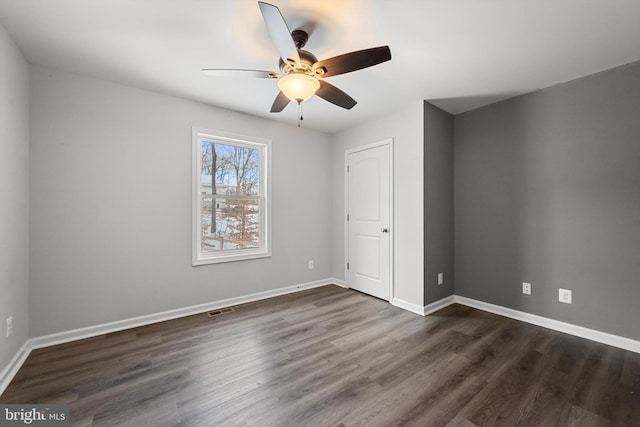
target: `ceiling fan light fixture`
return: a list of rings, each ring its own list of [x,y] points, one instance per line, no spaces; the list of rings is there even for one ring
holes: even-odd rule
[[[320,87],[320,83],[316,78],[304,73],[290,73],[280,78],[277,83],[279,88],[288,99],[301,103],[312,97]]]

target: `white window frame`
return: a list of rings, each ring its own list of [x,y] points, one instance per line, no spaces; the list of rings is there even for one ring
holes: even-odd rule
[[[234,134],[226,132],[194,126],[192,130],[192,265],[194,266],[270,257],[271,253],[271,204],[269,199],[271,192],[271,140]],[[260,154],[260,179],[259,183],[260,195],[260,247],[247,249],[236,249],[228,252],[222,251],[215,253],[203,253],[201,249],[202,234],[201,229],[202,204],[200,195],[202,162],[201,145],[205,140],[249,147],[258,149]]]

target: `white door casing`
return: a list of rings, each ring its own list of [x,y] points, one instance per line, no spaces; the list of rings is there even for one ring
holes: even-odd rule
[[[392,140],[386,140],[379,143],[353,149],[346,152],[346,237],[347,268],[346,273],[347,286],[354,289],[388,301],[392,298],[392,208]]]

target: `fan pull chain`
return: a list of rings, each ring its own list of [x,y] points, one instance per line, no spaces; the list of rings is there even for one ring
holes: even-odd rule
[[[297,115],[299,116],[298,121],[298,127],[301,127],[301,121],[303,120],[302,109],[302,102],[300,101],[298,101],[298,110],[299,114]]]

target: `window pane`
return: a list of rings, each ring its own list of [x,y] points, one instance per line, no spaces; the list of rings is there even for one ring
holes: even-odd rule
[[[202,199],[201,222],[201,252],[206,253],[243,249],[260,248],[260,201],[256,199],[231,199],[223,197],[214,197],[210,194],[201,194]]]
[[[207,129],[192,127],[193,145],[193,202],[193,228],[195,232],[193,239],[192,265],[200,265],[267,257],[271,256],[271,247],[269,235],[269,194],[269,177],[270,141],[261,139],[234,135]]]
[[[202,169],[201,184],[201,191],[210,194],[239,195],[259,195],[260,173],[259,167],[260,157],[260,152],[258,148],[228,144],[206,140],[201,142]]]

